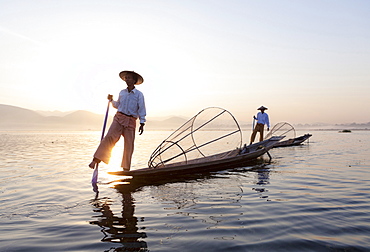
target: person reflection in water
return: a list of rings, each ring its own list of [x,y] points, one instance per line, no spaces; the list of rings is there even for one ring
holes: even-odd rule
[[[133,199],[130,192],[126,193],[122,193],[122,217],[116,216],[112,211],[110,207],[111,203],[106,199],[95,200],[93,204],[97,209],[93,211],[100,213],[101,215],[97,216],[93,216],[99,219],[95,221],[90,221],[90,224],[97,225],[102,228],[104,236],[102,240],[104,242],[121,243],[124,247],[115,248],[114,252],[115,251],[148,251],[146,242],[138,239],[147,237],[145,232],[138,232],[138,226],[137,228],[138,219],[134,215],[134,208]]]

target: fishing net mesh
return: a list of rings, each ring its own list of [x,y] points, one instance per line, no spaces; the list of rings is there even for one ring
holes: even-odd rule
[[[285,139],[291,139],[295,138],[295,131],[294,127],[290,124],[286,122],[280,122],[273,127],[266,136],[265,139],[267,139],[273,136],[285,136],[284,140]]]
[[[150,168],[162,167],[171,164],[180,162],[185,165],[188,161],[221,153],[225,153],[225,157],[230,152],[242,146],[242,134],[239,125],[231,113],[224,109],[215,107],[211,107],[203,110],[190,119],[175,131],[166,139],[160,144],[152,154],[148,163]]]

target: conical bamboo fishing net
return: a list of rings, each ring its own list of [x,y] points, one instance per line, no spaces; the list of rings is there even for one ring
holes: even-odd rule
[[[290,124],[286,122],[280,122],[273,127],[266,136],[265,139],[268,139],[273,136],[285,136],[284,140],[285,139],[293,139],[297,136],[295,136],[295,131],[294,127]]]
[[[242,143],[242,135],[241,130],[236,120],[232,114],[223,108],[211,107],[203,110],[190,119],[175,131],[157,147],[151,156],[148,165],[150,168],[163,167],[167,165],[180,162],[184,164],[191,160],[207,157],[221,153],[225,153],[225,155],[234,150],[241,147]]]

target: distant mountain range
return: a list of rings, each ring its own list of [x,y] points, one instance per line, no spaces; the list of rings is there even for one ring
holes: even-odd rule
[[[27,109],[9,105],[0,104],[0,130],[101,130],[104,119],[104,115],[97,114],[90,112],[81,110],[68,112],[52,111],[35,111]],[[167,119],[147,119],[148,121],[146,128],[150,130],[164,130],[175,129],[182,125],[187,119],[179,117],[171,117]],[[109,118],[109,124],[112,120],[112,114]]]
[[[101,130],[104,119],[104,115],[81,110],[65,112],[55,111],[35,111],[15,106],[0,104],[0,130],[95,130]],[[161,118],[147,118],[146,130],[175,130],[186,122],[190,118],[186,118],[179,116],[171,116],[173,117]],[[323,124],[303,124],[293,125],[297,129],[370,129],[370,122],[361,124],[356,123],[348,124],[337,124],[333,125]],[[242,129],[246,128],[250,129],[251,125],[243,122],[239,122]],[[112,114],[109,118],[109,125],[113,117],[113,111]]]

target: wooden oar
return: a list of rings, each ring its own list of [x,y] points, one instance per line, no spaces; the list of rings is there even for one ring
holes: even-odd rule
[[[109,112],[109,108],[110,104],[111,101],[109,100],[108,103],[108,104],[105,116],[103,127],[102,131],[101,140],[104,138],[106,126]],[[91,182],[92,184],[96,184],[98,180],[98,169],[99,163],[97,163],[94,170]],[[108,98],[109,99],[109,96]]]

